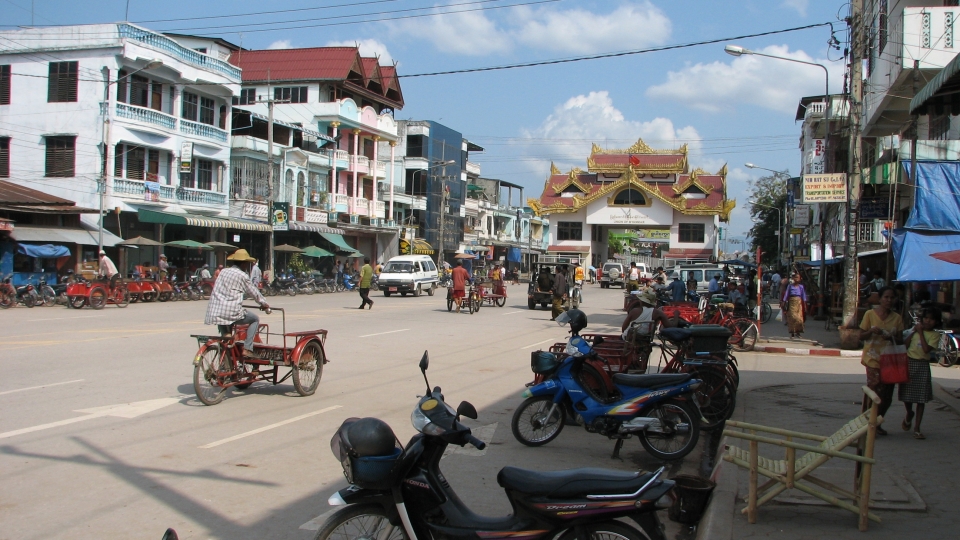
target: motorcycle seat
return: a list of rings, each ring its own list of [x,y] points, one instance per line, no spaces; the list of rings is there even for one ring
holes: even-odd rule
[[[557,498],[579,498],[589,494],[629,494],[638,490],[652,477],[652,473],[631,472],[597,468],[582,468],[559,471],[535,471],[512,467],[503,467],[496,478],[501,487],[527,494]]]
[[[613,382],[618,385],[633,387],[654,389],[666,386],[681,384],[691,379],[692,374],[636,374],[616,373],[613,377]]]

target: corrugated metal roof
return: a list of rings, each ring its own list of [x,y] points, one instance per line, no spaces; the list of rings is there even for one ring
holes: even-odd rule
[[[61,198],[36,190],[7,181],[0,181],[0,203],[7,205],[30,206],[74,206],[75,202]]]
[[[311,80],[345,80],[353,67],[363,77],[363,68],[357,47],[319,47],[315,48],[239,51],[231,55],[230,62],[242,69],[242,82]]]

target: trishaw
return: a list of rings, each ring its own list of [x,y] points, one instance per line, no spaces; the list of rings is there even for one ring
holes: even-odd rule
[[[121,308],[126,308],[130,301],[130,294],[123,280],[117,280],[112,287],[110,281],[101,279],[93,281],[89,281],[78,275],[76,281],[67,286],[66,294],[68,298],[67,306],[78,309],[87,305],[97,310],[101,309],[108,304],[114,304]]]
[[[193,383],[197,398],[206,405],[214,405],[223,400],[227,388],[234,387],[243,390],[259,380],[278,385],[292,376],[294,387],[301,396],[308,396],[315,393],[322,375],[323,365],[329,361],[325,356],[324,347],[327,331],[323,329],[287,332],[285,324],[285,311],[281,308],[271,308],[266,312],[279,311],[282,316],[282,333],[269,333],[269,325],[261,324],[254,340],[254,352],[258,358],[243,357],[241,347],[235,346],[246,338],[247,325],[235,325],[231,335],[190,335],[198,340],[199,349],[193,361],[194,368]],[[279,372],[281,367],[287,367],[291,370],[281,378]],[[270,335],[275,337],[275,344],[269,344]],[[242,306],[249,309],[259,309],[259,306]],[[282,340],[279,344],[276,338]]]
[[[478,312],[483,302],[482,291],[483,287],[476,280],[466,292],[465,296],[462,301],[462,308],[467,310],[471,314]],[[453,287],[447,289],[447,307],[448,311],[452,311],[455,304],[453,297]]]
[[[485,302],[491,305],[495,305],[498,307],[504,307],[507,296],[506,288],[503,281],[499,281],[499,285],[495,285],[496,282],[490,281],[491,282],[480,283],[478,287],[481,303]]]

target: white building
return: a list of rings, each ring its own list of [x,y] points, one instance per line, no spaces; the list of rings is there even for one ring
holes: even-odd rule
[[[105,180],[102,208],[110,210],[104,226],[127,237],[138,235],[165,240],[180,239],[215,240],[218,231],[266,229],[259,225],[237,221],[201,219],[227,216],[230,150],[231,98],[240,91],[240,69],[225,61],[231,45],[221,40],[184,36],[188,47],[173,38],[125,23],[25,29],[0,32],[0,73],[4,73],[0,104],[0,134],[6,163],[0,169],[11,181],[77,202],[80,207],[100,208],[99,181]],[[186,227],[162,237],[161,223]]]

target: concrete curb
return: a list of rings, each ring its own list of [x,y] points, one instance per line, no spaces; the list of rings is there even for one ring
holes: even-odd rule
[[[730,540],[732,536],[733,521],[737,500],[738,480],[736,467],[722,459],[729,438],[724,437],[718,448],[717,464],[710,478],[716,485],[704,515],[697,526],[696,540]]]
[[[825,349],[816,349],[796,348],[782,347],[754,346],[753,352],[778,353],[797,355],[824,356],[835,357],[860,357],[863,351],[855,350]]]

